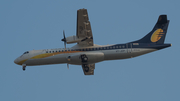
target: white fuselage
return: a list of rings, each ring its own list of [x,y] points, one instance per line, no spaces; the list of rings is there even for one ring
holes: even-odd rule
[[[28,53],[26,53],[19,57],[14,61],[16,64],[28,66],[40,65],[55,64],[60,64],[65,63],[77,65],[87,64],[91,64],[99,62],[106,60],[112,60],[121,59],[125,59],[134,57],[148,53],[156,50],[157,49],[145,48],[139,48],[125,47],[125,48],[122,46],[112,47],[108,46],[98,46],[86,47],[78,49],[78,48],[60,49],[54,49],[36,50],[28,51]],[[89,61],[85,63],[81,62],[81,59],[78,57],[82,54],[86,54],[89,59]]]

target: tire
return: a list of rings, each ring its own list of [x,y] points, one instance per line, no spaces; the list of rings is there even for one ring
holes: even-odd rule
[[[85,72],[89,72],[89,67],[88,66],[84,66],[84,68]]]
[[[84,54],[80,56],[82,57],[81,58],[82,62],[87,62],[88,61],[88,57]]]

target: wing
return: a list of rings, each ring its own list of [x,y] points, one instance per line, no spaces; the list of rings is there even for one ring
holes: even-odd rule
[[[93,37],[92,33],[91,26],[88,16],[87,9],[79,9],[77,12],[77,32],[76,34],[79,39],[83,39],[79,42],[78,43],[79,45],[86,46],[92,46],[94,45],[93,41]]]
[[[86,75],[94,75],[95,64],[88,64],[86,65],[82,65],[83,71],[85,76]]]

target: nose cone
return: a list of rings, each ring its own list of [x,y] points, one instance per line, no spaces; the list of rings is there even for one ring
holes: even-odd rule
[[[20,65],[19,63],[19,59],[18,58],[14,60],[14,63]]]

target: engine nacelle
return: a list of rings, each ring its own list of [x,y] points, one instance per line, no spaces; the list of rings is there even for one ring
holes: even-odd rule
[[[78,53],[70,55],[67,57],[68,63],[71,64],[79,65],[86,64],[91,64],[103,61],[104,59],[104,53],[100,52],[80,52],[82,53]],[[87,61],[83,62],[82,60],[82,56],[84,56],[84,54],[86,58],[87,56]]]
[[[75,43],[79,42],[84,38],[79,38],[76,36],[69,36],[71,37],[67,37],[66,40],[67,44]]]

